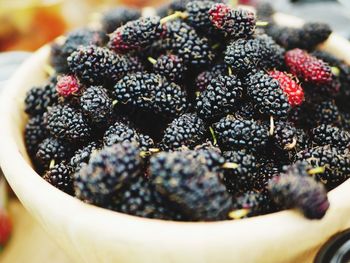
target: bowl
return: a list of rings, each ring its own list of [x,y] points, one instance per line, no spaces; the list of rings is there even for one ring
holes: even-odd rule
[[[39,84],[46,79],[44,68],[49,56],[49,47],[45,46],[38,51],[21,66],[8,83],[0,102],[0,164],[9,183],[25,207],[52,237],[72,258],[73,262],[117,262],[132,263],[136,262],[151,263],[178,263],[189,262],[193,263],[264,262],[307,262],[312,261],[320,247],[333,235],[350,227],[350,179],[329,193],[330,208],[323,220],[308,220],[295,210],[288,210],[242,220],[233,221],[186,223],[140,218],[107,210],[86,204],[58,190],[46,182],[33,170],[24,145],[23,132],[27,119],[23,109],[23,100],[25,93],[31,86]],[[350,63],[350,43],[333,33],[322,48],[344,58]],[[277,14],[278,21],[296,24],[300,21],[285,15]]]

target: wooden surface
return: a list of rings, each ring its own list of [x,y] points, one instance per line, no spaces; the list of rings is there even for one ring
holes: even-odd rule
[[[12,237],[7,245],[0,255],[0,263],[18,263],[22,262],[31,263],[71,263],[71,262],[61,249],[57,245],[28,213],[22,205],[16,199],[10,202],[9,208],[14,227]]]

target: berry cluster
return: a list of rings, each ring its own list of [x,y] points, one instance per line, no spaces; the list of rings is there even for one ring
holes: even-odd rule
[[[274,12],[269,5],[258,5],[257,19],[251,11],[233,8],[221,1],[198,1],[176,0],[157,11],[158,16],[143,18],[140,11],[123,7],[103,14],[101,30],[79,29],[67,35],[64,40],[52,45],[51,60],[55,73],[44,86],[31,88],[26,95],[24,108],[29,117],[24,136],[28,152],[37,171],[50,184],[84,202],[131,215],[168,220],[195,221],[209,221],[244,218],[296,207],[308,218],[321,219],[329,206],[327,191],[347,180],[350,174],[350,108],[348,102],[350,95],[350,67],[329,54],[321,51],[310,51],[329,36],[329,27],[307,23],[303,28],[290,30],[276,35],[277,26],[271,16]],[[261,27],[261,20],[270,22],[269,26]]]

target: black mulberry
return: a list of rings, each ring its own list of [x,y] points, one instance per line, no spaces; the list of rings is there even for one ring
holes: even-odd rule
[[[51,109],[44,115],[48,130],[53,136],[73,142],[83,142],[89,139],[91,135],[91,129],[88,123],[81,112],[69,106],[65,105],[63,106],[60,105],[52,107]]]
[[[186,146],[190,148],[202,142],[204,139],[206,131],[205,126],[203,120],[199,118],[196,114],[186,113],[175,119],[172,122],[169,126],[165,131],[161,144],[163,149],[174,149],[178,148],[182,146]]]
[[[196,107],[199,116],[204,119],[209,119],[217,117],[221,117],[232,111],[237,103],[241,98],[243,93],[243,89],[242,84],[240,80],[234,76],[218,76],[210,81],[210,83],[205,90],[201,93],[197,99]]]

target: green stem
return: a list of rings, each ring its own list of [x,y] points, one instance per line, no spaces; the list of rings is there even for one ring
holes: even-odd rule
[[[272,136],[273,136],[275,130],[275,126],[273,116],[271,116],[270,119],[270,126],[269,135]]]
[[[228,213],[229,218],[236,219],[240,219],[248,215],[250,211],[250,209],[248,209],[242,208],[244,209],[240,209],[229,212],[229,215]]]
[[[157,63],[157,60],[151,57],[149,57],[147,58],[150,63],[154,65],[155,64]]]
[[[189,16],[188,15],[186,12],[184,12],[177,11],[172,14],[163,18],[160,20],[160,24],[164,24],[170,21],[172,21],[178,18],[185,19]]]
[[[336,76],[337,78],[340,74],[340,69],[337,67],[331,67],[331,70],[332,74]]]
[[[228,68],[228,75],[231,76],[233,75],[233,72],[231,67],[229,65]]]
[[[209,129],[213,139],[213,144],[216,145],[217,143],[217,139],[214,131],[212,127],[209,127]]]
[[[213,45],[212,48],[214,50],[220,47],[220,43],[217,43]]]
[[[313,175],[323,173],[325,172],[325,167],[323,166],[319,167],[316,167],[312,169],[311,168],[308,172],[309,175]]]
[[[240,166],[236,163],[231,162],[227,162],[223,164],[222,168],[227,169],[236,169]]]
[[[49,169],[53,168],[55,165],[55,161],[53,158],[50,162],[49,167]]]
[[[256,24],[256,26],[261,27],[263,27],[269,25],[269,22],[267,21],[257,21]]]

